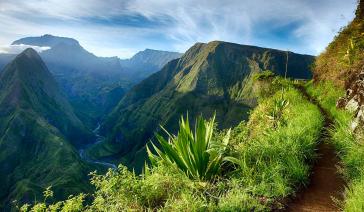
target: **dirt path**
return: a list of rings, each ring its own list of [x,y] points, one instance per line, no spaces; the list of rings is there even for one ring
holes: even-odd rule
[[[340,209],[335,202],[335,200],[342,200],[342,195],[345,184],[341,176],[339,175],[337,165],[338,167],[339,161],[337,157],[336,157],[334,148],[332,144],[330,144],[330,139],[329,129],[333,123],[326,111],[315,100],[310,97],[302,86],[297,87],[309,101],[318,106],[325,119],[325,124],[320,137],[320,143],[317,150],[318,158],[312,169],[312,173],[310,177],[310,184],[296,195],[292,202],[289,203],[287,207],[287,211],[297,212],[302,211],[340,211]]]

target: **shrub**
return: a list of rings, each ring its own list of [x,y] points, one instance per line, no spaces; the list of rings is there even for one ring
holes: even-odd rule
[[[253,80],[256,81],[265,80],[274,78],[275,77],[275,73],[270,70],[265,70],[265,71],[255,74],[254,73]]]
[[[218,175],[221,171],[227,146],[230,138],[230,129],[227,133],[224,138],[220,141],[213,140],[213,133],[215,122],[215,115],[211,121],[205,121],[202,117],[198,117],[196,122],[195,133],[191,131],[188,117],[186,121],[182,117],[180,123],[180,128],[177,136],[172,135],[165,131],[169,136],[168,141],[159,135],[156,136],[162,148],[161,150],[153,144],[153,146],[159,157],[161,159],[171,164],[174,164],[190,178],[202,180],[211,180]],[[155,161],[156,157],[152,154],[150,150],[148,149],[149,156],[152,161]]]

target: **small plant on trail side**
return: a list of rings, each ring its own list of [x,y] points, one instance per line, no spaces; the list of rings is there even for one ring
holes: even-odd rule
[[[355,54],[355,46],[353,38],[350,38],[350,42],[347,49],[345,56],[348,60],[348,64],[351,65],[352,65],[354,59],[353,57]]]
[[[273,123],[274,128],[276,128],[280,126],[285,123],[285,120],[283,118],[283,114],[284,110],[288,107],[289,103],[289,101],[285,99],[281,98],[279,99],[275,99],[273,108],[269,113],[267,116]]]
[[[172,135],[163,129],[169,136],[168,140],[157,134],[156,137],[159,142],[161,149],[152,144],[157,154],[157,156],[151,153],[152,152],[148,149],[149,159],[155,163],[158,158],[171,164],[175,165],[189,177],[193,179],[202,180],[212,180],[221,172],[223,164],[225,163],[225,156],[230,137],[230,129],[226,134],[222,140],[217,141],[213,139],[213,133],[215,121],[215,116],[209,121],[204,120],[201,116],[197,118],[195,126],[195,133],[191,130],[188,118],[185,121],[183,117],[181,117],[180,126],[177,136]]]

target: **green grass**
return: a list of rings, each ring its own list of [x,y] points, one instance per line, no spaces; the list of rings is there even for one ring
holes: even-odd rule
[[[280,119],[285,121],[278,125],[273,123],[277,120],[272,120],[269,115],[275,106],[275,102],[282,99],[281,88],[277,87],[269,92],[276,91],[268,98],[262,99],[260,104],[251,114],[250,119],[247,123],[243,122],[231,130],[230,140],[223,154],[230,157],[228,161],[232,162],[220,167],[214,178],[203,178],[198,174],[192,175],[185,169],[181,169],[174,159],[156,160],[151,167],[146,169],[140,177],[121,165],[117,171],[110,170],[106,175],[93,174],[92,183],[96,188],[96,192],[88,195],[92,201],[87,203],[80,197],[73,197],[78,201],[72,203],[83,211],[118,211],[122,210],[151,211],[267,211],[273,208],[281,208],[280,200],[291,195],[308,180],[311,162],[315,157],[315,149],[318,137],[323,124],[323,119],[317,107],[312,104],[302,97],[300,93],[286,82],[283,97],[289,104],[282,108]],[[207,147],[195,152],[193,147],[183,148],[192,150],[182,158],[182,149],[174,152],[174,157],[183,160],[192,160],[188,157],[199,157],[209,151],[209,142],[223,141],[228,131],[216,131],[212,134],[212,122],[205,122],[201,118],[196,126],[197,131],[194,135],[186,124],[181,124],[182,131],[174,139],[176,143],[172,144],[162,139],[162,146],[165,150],[169,148],[175,148],[179,139],[190,140],[184,144],[194,146],[196,141],[203,137],[198,143],[205,143]],[[57,202],[58,206],[62,208],[66,202]],[[188,139],[184,136],[180,137],[182,132],[188,134]],[[208,157],[209,161],[214,157]]]
[[[342,87],[349,82],[353,73],[358,74],[359,70],[363,66],[364,48],[364,39],[363,35],[364,31],[364,20],[362,16],[360,18],[358,13],[354,20],[341,30],[341,31],[329,45],[323,53],[316,58],[314,71],[315,75],[315,79],[322,81],[330,81],[334,82],[338,86]],[[363,10],[363,2],[358,7],[358,11]]]
[[[131,165],[136,168],[133,155],[145,146],[146,142],[154,136],[155,131],[159,131],[159,125],[163,125],[169,132],[177,133],[179,117],[188,111],[192,120],[200,114],[205,118],[211,118],[215,111],[219,129],[234,127],[242,120],[248,120],[247,112],[257,106],[256,91],[260,85],[253,80],[253,75],[269,69],[277,75],[284,75],[286,60],[286,52],[249,46],[216,41],[205,44],[197,44],[187,51],[181,58],[166,65],[161,71],[154,74],[133,88],[120,102],[113,112],[107,117],[102,129],[107,137],[104,144],[97,146],[90,152],[94,157],[113,156],[124,159],[124,165]],[[290,53],[289,72],[288,77],[310,78],[311,74],[308,68],[314,58],[309,56]],[[258,79],[266,79],[270,77],[269,72],[264,72]]]
[[[344,96],[345,91],[338,88],[331,83],[328,82],[315,85],[312,82],[307,85],[308,92],[317,99],[320,103],[331,115],[335,121],[335,125],[331,132],[333,138],[333,142],[336,148],[337,153],[341,160],[343,168],[342,172],[348,184],[348,186],[345,192],[345,199],[343,203],[343,209],[346,211],[364,211],[364,205],[364,146],[362,140],[353,134],[350,129],[350,125],[353,115],[346,111],[342,110],[336,108],[336,102],[339,97]]]

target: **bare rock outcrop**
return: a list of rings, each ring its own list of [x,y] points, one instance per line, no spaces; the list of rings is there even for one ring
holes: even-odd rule
[[[355,114],[354,118],[351,124],[351,128],[353,132],[359,133],[360,132],[364,132],[364,66],[361,66],[363,67],[356,72],[356,76],[352,77],[352,81],[348,83],[348,87],[346,92],[346,96],[339,99],[336,104],[337,108],[345,109]]]

